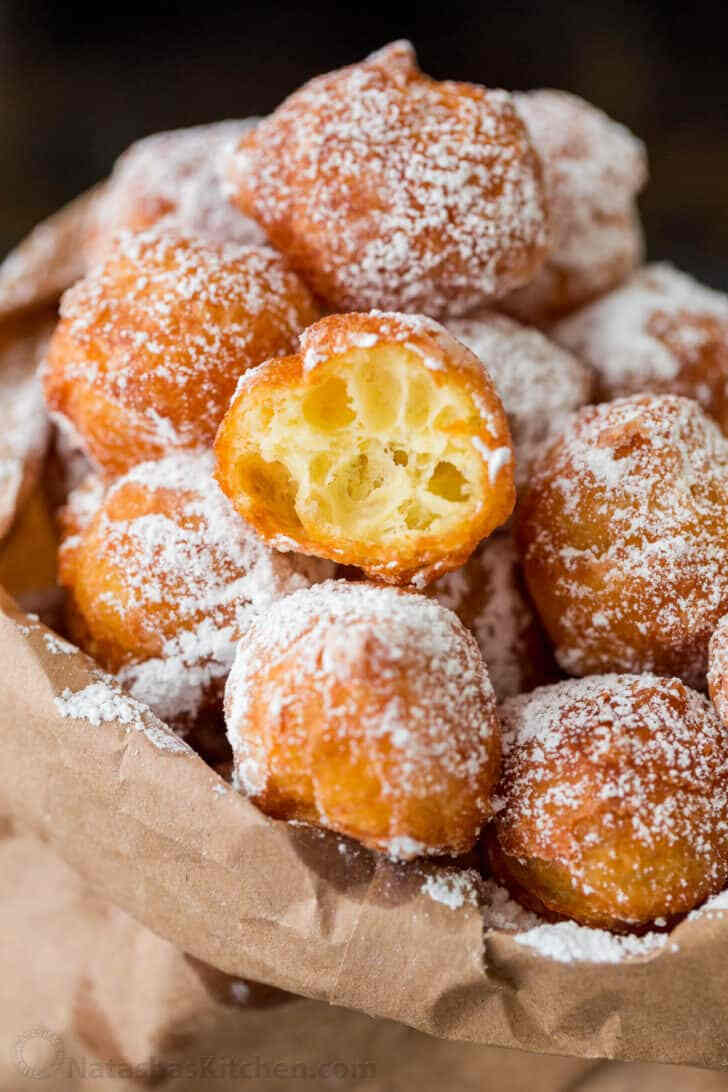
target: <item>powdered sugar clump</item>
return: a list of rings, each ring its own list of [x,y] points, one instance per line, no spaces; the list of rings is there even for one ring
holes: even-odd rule
[[[458,909],[466,904],[473,905],[478,905],[478,890],[480,882],[480,878],[477,873],[469,870],[447,872],[443,870],[427,876],[422,886],[422,891],[435,901],[440,903],[453,910]]]
[[[560,922],[555,924],[545,923],[513,936],[516,942],[558,962],[566,963],[577,962],[616,964],[630,958],[650,955],[664,948],[674,951],[676,947],[665,934],[651,932],[641,936],[612,934],[604,930],[583,927],[574,922]]]
[[[321,296],[346,311],[382,306],[435,315],[450,310],[459,314],[523,282],[537,266],[546,244],[544,202],[537,160],[508,94],[471,85],[435,82],[419,73],[411,44],[397,41],[355,65],[314,79],[289,98],[244,141],[231,161],[230,176],[240,202],[264,225],[273,242],[284,250]]]
[[[558,962],[619,963],[631,958],[648,955],[663,948],[674,951],[677,947],[667,934],[650,932],[640,937],[629,935],[618,935],[569,921],[554,923],[546,922],[536,914],[523,908],[511,898],[507,890],[489,879],[482,884],[485,901],[483,912],[484,927],[489,930],[506,932],[518,943]]]
[[[140,731],[160,750],[191,754],[189,747],[155,717],[146,706],[125,694],[114,680],[99,673],[98,679],[79,691],[73,691],[67,688],[53,700],[60,716],[87,721],[96,727],[113,722],[120,724],[128,731]]]
[[[548,437],[560,431],[569,414],[589,401],[593,381],[586,368],[570,353],[556,345],[535,329],[525,327],[510,319],[490,311],[484,311],[469,318],[448,320],[448,329],[476,355],[490,374],[508,416],[516,452],[516,477],[518,486],[527,481],[531,464],[541,451]]]

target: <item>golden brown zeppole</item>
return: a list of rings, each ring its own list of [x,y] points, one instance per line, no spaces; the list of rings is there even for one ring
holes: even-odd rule
[[[266,242],[264,234],[256,222],[243,215],[226,197],[223,171],[228,150],[256,126],[257,119],[243,119],[215,123],[153,134],[132,144],[118,159],[96,202],[89,226],[88,261],[104,259],[119,230],[142,231],[154,226],[175,227],[182,232],[218,243],[260,244]]]
[[[454,614],[426,597],[388,587],[339,581],[324,583],[282,599],[255,620],[240,644],[225,692],[226,721],[238,787],[264,812],[274,818],[305,821],[354,837],[366,845],[402,859],[427,854],[457,854],[469,850],[492,810],[491,795],[498,772],[500,745],[494,694],[476,644]]]
[[[597,381],[599,398],[606,400],[641,392],[668,392],[695,399],[728,435],[728,295],[707,288],[665,262],[645,266],[620,288],[557,324],[552,331],[554,339],[579,356],[593,368]]]
[[[625,128],[588,102],[567,92],[544,89],[514,95],[515,104],[543,161],[550,225],[550,252],[543,266],[529,283],[510,294],[501,303],[502,308],[525,322],[543,325],[607,291],[623,281],[643,259],[643,237],[635,199],[647,180],[647,160],[644,145]]]
[[[513,451],[503,406],[482,363],[438,324],[424,317],[375,312],[325,317],[302,334],[298,355],[268,362],[243,377],[216,439],[217,481],[243,517],[277,548],[297,550],[359,567],[369,575],[389,583],[425,583],[464,562],[478,543],[509,517],[514,504]]]
[[[728,876],[728,728],[722,724],[707,700],[678,680],[646,675],[598,676],[562,683],[508,700],[500,708],[503,730],[503,769],[495,822],[488,835],[487,848],[492,870],[519,901],[538,911],[572,918],[584,924],[617,931],[634,930],[654,922],[664,926],[724,887]]]
[[[518,534],[528,586],[553,643],[561,666],[574,675],[588,675],[614,670],[674,675],[701,689],[705,684],[709,640],[719,620],[728,610],[728,441],[694,401],[669,395],[640,395],[581,410],[534,468],[531,483],[520,505]]]
[[[175,451],[209,448],[241,373],[264,360],[293,350],[298,332],[317,318],[319,312],[307,288],[279,256],[267,247],[218,246],[167,230],[153,229],[140,234],[122,233],[108,258],[63,296],[60,321],[52,339],[45,364],[45,392],[48,405],[74,428],[84,449],[107,477],[117,476],[138,463]]]
[[[724,724],[728,726],[728,613],[720,622],[710,642],[708,680],[710,693],[716,708]]]
[[[464,566],[441,577],[426,589],[426,593],[457,614],[463,623],[474,635],[480,648],[496,697],[499,701],[556,680],[559,676],[549,643],[525,587],[514,541],[509,532],[501,532],[493,535],[479,547]]]
[[[593,389],[593,380],[590,370],[572,354],[551,341],[535,328],[525,326],[491,310],[483,310],[465,318],[448,320],[448,329],[479,358],[489,372],[506,411],[514,444],[516,482],[519,489],[527,484],[531,464],[542,452],[549,437],[561,431],[569,415],[590,401]]]
[[[233,659],[236,644],[254,609],[267,609],[279,597],[332,574],[332,568],[327,562],[273,552],[237,515],[214,481],[212,456],[182,453],[135,467],[103,493],[93,478],[73,494],[62,524],[64,536],[59,559],[59,581],[69,592],[69,627],[74,640],[108,670],[115,673],[132,695],[148,704],[163,720],[184,731],[193,726],[199,715],[220,704],[224,682]]]
[[[419,71],[411,44],[397,41],[359,63],[311,80],[245,137],[230,160],[229,181],[240,209],[261,223],[272,243],[288,257],[318,295],[337,310],[364,310],[377,307],[430,314],[463,313],[532,279],[546,252],[546,216],[540,164],[509,94],[470,84],[434,81]]]

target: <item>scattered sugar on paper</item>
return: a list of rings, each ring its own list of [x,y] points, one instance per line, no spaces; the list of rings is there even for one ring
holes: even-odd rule
[[[48,631],[43,633],[43,639],[47,649],[53,654],[62,655],[71,655],[79,651],[74,645],[55,634]]]
[[[454,910],[459,908],[466,904],[477,905],[478,901],[478,885],[479,879],[476,873],[471,870],[459,872],[440,872],[427,876],[421,890],[432,899]]]
[[[190,747],[176,736],[142,704],[124,694],[113,680],[103,676],[75,693],[68,687],[54,699],[57,710],[64,717],[85,720],[97,727],[107,722],[117,722],[129,730],[141,731],[158,749],[191,754]]]
[[[536,914],[523,908],[511,898],[507,890],[491,880],[484,883],[488,904],[483,910],[484,928],[508,932],[516,942],[558,962],[618,963],[631,957],[647,955],[662,948],[676,952],[677,947],[668,934],[649,933],[641,937],[612,934],[606,931],[569,922],[547,923]]]

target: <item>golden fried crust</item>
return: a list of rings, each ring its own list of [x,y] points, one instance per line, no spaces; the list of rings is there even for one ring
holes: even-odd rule
[[[728,442],[695,402],[669,395],[641,395],[581,410],[534,468],[532,480],[519,508],[518,538],[527,583],[563,668],[578,676],[610,671],[648,671],[677,676],[699,688],[704,688],[710,636],[728,607]]]
[[[269,362],[249,373],[241,382],[216,439],[217,480],[238,510],[271,544],[354,565],[383,582],[424,584],[465,561],[479,542],[507,519],[514,505],[513,452],[505,413],[487,372],[477,358],[436,323],[424,317],[374,313],[328,316],[304,332],[299,355]]]
[[[311,580],[331,575],[328,565],[273,553],[237,516],[212,479],[212,456],[179,454],[154,463],[140,464],[112,486],[104,498],[94,494],[94,484],[86,484],[73,495],[61,522],[66,536],[60,550],[59,581],[69,592],[68,625],[76,641],[106,669],[115,672],[137,698],[148,703],[164,719],[176,725],[188,725],[220,699],[235,647],[253,609],[264,608],[279,596],[308,585]]]
[[[709,651],[709,664],[708,681],[710,694],[720,717],[724,724],[728,726],[728,614],[721,621],[711,639]]]
[[[286,598],[255,620],[239,647],[226,689],[226,724],[234,755],[237,785],[266,813],[276,818],[302,820],[346,834],[397,858],[468,851],[491,812],[491,794],[498,772],[500,743],[494,696],[476,644],[452,612],[423,597],[387,587],[338,581],[325,583]]]
[[[340,311],[381,307],[429,314],[462,313],[529,280],[546,253],[546,221],[540,164],[509,95],[470,84],[435,81],[420,73],[410,43],[396,42],[356,64],[313,80],[290,97],[241,142],[230,162],[230,183],[240,208],[260,222],[274,245],[284,253],[321,298]]]
[[[615,287],[639,265],[643,254],[643,236],[635,198],[648,179],[645,146],[626,129],[589,103],[567,92],[544,89],[514,95],[514,101],[543,163],[550,222],[550,251],[545,263],[529,283],[503,298],[500,307],[525,322],[543,326]]]
[[[589,925],[622,931],[685,913],[724,886],[728,875],[728,727],[722,725],[707,700],[676,679],[611,675],[569,681],[506,701],[501,708],[504,755],[496,820],[487,845],[493,871],[522,902]]]
[[[570,316],[552,329],[553,336],[561,345],[572,350],[594,369],[600,399],[605,400],[640,392],[667,392],[695,399],[728,436],[728,296],[708,288],[666,263],[657,263],[645,267],[622,287]]]
[[[559,675],[549,643],[525,587],[516,548],[510,533],[504,532],[493,535],[479,547],[463,567],[444,575],[427,588],[426,593],[456,613],[465,626],[474,634],[480,648],[497,700],[501,701],[557,679]]]
[[[98,267],[63,297],[60,322],[51,342],[45,365],[45,393],[48,406],[72,422],[88,453],[107,477],[115,477],[141,462],[175,450],[200,450],[210,445],[240,375],[249,367],[294,348],[297,333],[319,315],[311,294],[270,248],[228,246],[218,247],[172,232],[151,231],[140,235],[122,234],[105,264]]]

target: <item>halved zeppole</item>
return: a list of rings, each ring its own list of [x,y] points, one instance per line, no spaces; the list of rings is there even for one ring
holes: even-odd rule
[[[239,511],[274,547],[305,552],[360,568],[372,577],[392,584],[425,584],[464,563],[480,541],[508,519],[515,502],[513,451],[505,410],[481,361],[430,318],[376,312],[330,316],[309,327],[300,338],[301,351],[295,356],[268,361],[243,378],[216,438],[217,481]]]

